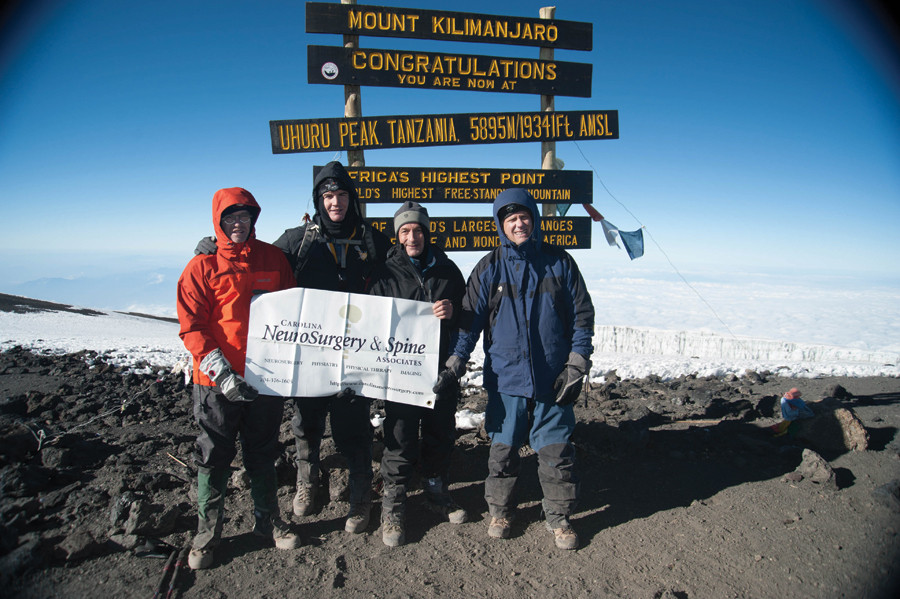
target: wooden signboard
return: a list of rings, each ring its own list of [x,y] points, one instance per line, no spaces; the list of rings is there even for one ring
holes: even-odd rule
[[[409,200],[425,203],[491,203],[501,191],[514,187],[526,188],[538,203],[573,203],[592,204],[592,172],[557,170],[418,167],[347,167],[348,172],[356,184],[360,199],[367,203],[399,203]],[[313,166],[314,181],[323,166]]]
[[[591,111],[476,113],[430,115],[402,115],[350,118],[283,120],[270,121],[270,132],[273,154],[307,152],[478,144],[615,139],[619,137],[618,110],[595,110]]]
[[[531,46],[591,51],[592,47],[592,23],[547,19],[539,19],[408,8],[355,5],[332,3],[306,2],[306,32],[443,40]]]
[[[499,240],[494,219],[490,217],[431,217],[431,242],[445,251],[487,251],[499,246]],[[587,217],[540,217],[545,242],[568,249],[589,249],[591,240],[591,219]],[[392,242],[396,242],[392,218],[367,218],[368,222],[389,236]]]
[[[591,97],[592,64],[548,60],[492,57],[487,56],[410,51],[351,48],[312,45],[307,48],[308,83],[316,84],[364,85],[369,86],[458,90]]]

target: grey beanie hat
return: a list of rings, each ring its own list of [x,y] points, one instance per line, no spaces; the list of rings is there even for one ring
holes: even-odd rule
[[[395,213],[394,218],[394,233],[396,235],[404,224],[413,223],[417,223],[422,226],[426,235],[430,232],[430,222],[427,210],[418,203],[412,201],[408,201],[403,203]]]

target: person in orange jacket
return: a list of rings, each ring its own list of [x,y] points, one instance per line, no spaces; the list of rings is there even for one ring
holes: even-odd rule
[[[220,540],[224,516],[224,500],[232,461],[236,455],[236,442],[240,437],[243,462],[250,479],[255,521],[254,534],[272,540],[279,549],[294,549],[300,541],[280,517],[277,500],[277,481],[275,467],[278,437],[284,409],[284,398],[259,394],[244,378],[250,304],[253,294],[293,288],[297,281],[281,249],[255,239],[254,228],[261,209],[250,192],[240,187],[219,189],[213,196],[212,211],[217,248],[216,254],[194,256],[180,277],[177,290],[177,310],[180,326],[179,334],[193,358],[193,412],[200,431],[196,443],[195,461],[198,467],[198,527],[188,559],[191,569],[207,568],[212,565],[214,549]]]

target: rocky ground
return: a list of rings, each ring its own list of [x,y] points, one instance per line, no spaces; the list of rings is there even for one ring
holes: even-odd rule
[[[620,380],[611,372],[603,385],[593,386],[577,404],[576,443],[583,482],[581,507],[573,522],[583,545],[575,552],[557,550],[541,521],[535,457],[526,447],[518,518],[510,540],[488,539],[483,487],[488,447],[482,430],[460,430],[453,472],[455,497],[473,516],[468,524],[451,525],[424,511],[418,493],[410,498],[407,545],[390,550],[381,543],[377,511],[366,535],[345,534],[346,469],[326,440],[328,474],[322,493],[331,500],[314,517],[292,519],[304,545],[295,551],[279,551],[252,538],[249,492],[239,462],[232,477],[224,542],[210,571],[178,570],[171,596],[196,597],[481,597],[511,599],[525,596],[670,598],[769,597],[894,597],[900,577],[900,380],[889,378],[779,379],[760,372],[741,377]],[[92,352],[59,356],[13,349],[0,353],[0,582],[4,597],[148,597],[161,584],[168,591],[172,573],[163,578],[167,558],[190,541],[195,522],[192,455],[194,435],[189,390],[181,374],[149,368],[123,371]],[[778,438],[769,427],[778,421],[777,399],[795,385],[813,405],[818,417]],[[280,437],[284,447],[278,463],[281,507],[289,511],[294,479],[288,406]],[[482,412],[484,396],[466,396],[460,407]]]

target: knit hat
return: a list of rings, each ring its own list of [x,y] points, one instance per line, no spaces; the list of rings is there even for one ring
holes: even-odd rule
[[[328,191],[335,191],[342,189],[348,192],[352,191],[347,187],[347,185],[337,178],[327,178],[320,182],[316,189],[316,198],[320,200],[324,193]]]
[[[518,212],[527,212],[533,220],[534,216],[530,209],[523,205],[515,203],[511,203],[502,207],[498,212],[498,218],[500,223],[502,223],[511,215]]]
[[[404,224],[413,223],[421,224],[426,235],[430,232],[430,222],[427,210],[418,203],[411,201],[407,201],[401,205],[394,215],[394,231],[396,235]]]
[[[797,388],[793,388],[784,394],[784,397],[791,400],[800,398],[802,394]]]

